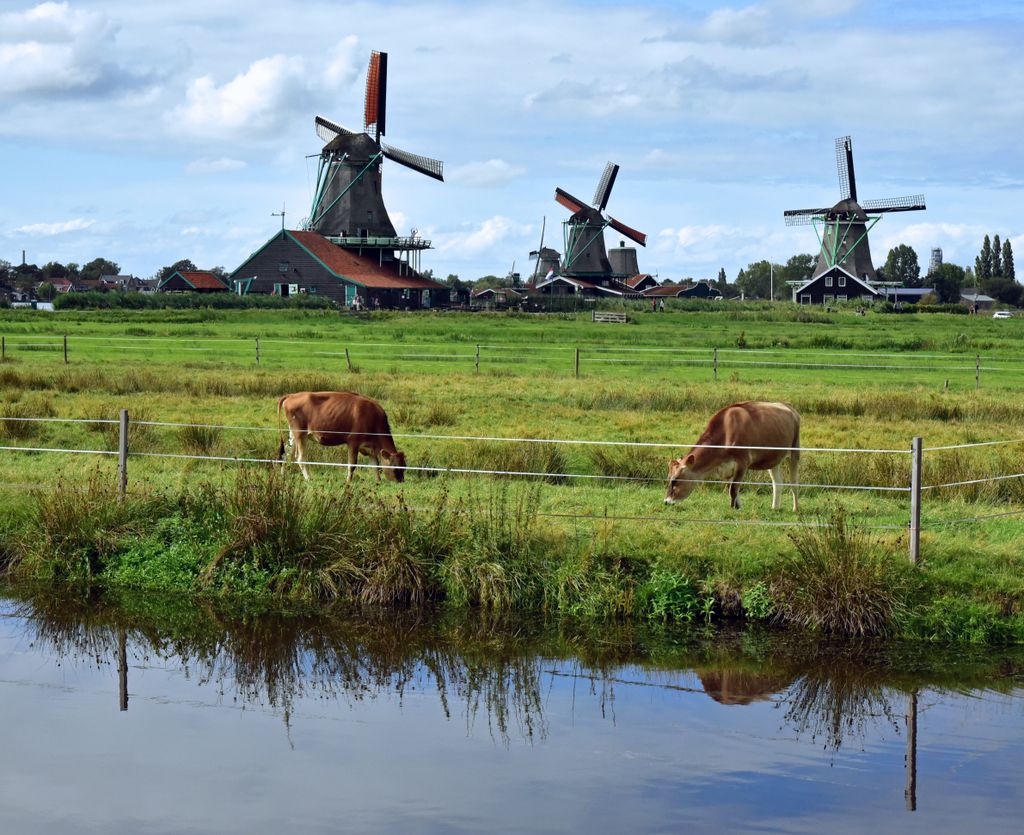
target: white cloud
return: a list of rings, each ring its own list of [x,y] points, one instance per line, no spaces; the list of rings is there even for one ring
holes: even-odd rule
[[[439,242],[437,248],[442,252],[460,257],[481,255],[512,238],[520,238],[530,233],[533,228],[529,225],[519,224],[509,217],[497,215],[485,220],[471,231],[458,233],[437,235]]]
[[[358,78],[361,66],[362,56],[357,53],[359,41],[355,35],[349,35],[341,40],[330,52],[329,62],[324,73],[325,81],[335,89],[342,90],[349,88]]]
[[[84,90],[99,82],[109,70],[101,57],[113,48],[116,28],[107,16],[100,13],[72,10],[68,4],[47,2],[25,11],[0,14],[0,95]]]
[[[209,74],[193,80],[188,86],[186,104],[172,110],[170,123],[187,133],[199,136],[254,136],[270,134],[282,130],[296,110],[300,111],[309,104],[305,63],[301,58],[279,54],[252,62],[246,71],[219,87]]]
[[[486,161],[471,162],[449,169],[449,180],[454,184],[476,187],[492,187],[504,185],[526,173],[526,168],[514,166],[501,159],[491,159]]]
[[[227,157],[213,158],[204,157],[193,161],[187,164],[185,168],[186,173],[191,174],[209,174],[220,173],[239,170],[245,168],[247,163],[244,161]]]
[[[52,223],[40,223],[24,225],[13,230],[13,234],[23,234],[45,236],[54,236],[87,229],[96,224],[94,219],[77,218],[67,221]]]

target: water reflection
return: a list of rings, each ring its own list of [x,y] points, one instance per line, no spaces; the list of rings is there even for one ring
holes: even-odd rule
[[[330,618],[228,616],[211,606],[121,599],[114,605],[100,600],[70,601],[41,596],[8,603],[36,650],[62,660],[117,666],[119,710],[128,710],[131,668],[172,660],[200,685],[213,684],[223,699],[280,710],[287,723],[296,700],[314,697],[354,703],[392,693],[401,700],[409,690],[434,692],[447,718],[460,714],[470,734],[480,723],[507,745],[513,737],[532,742],[546,737],[545,692],[554,676],[585,682],[587,692],[596,696],[603,716],[614,718],[616,688],[642,686],[667,691],[701,691],[720,705],[737,708],[768,701],[780,708],[781,729],[837,752],[843,745],[862,742],[870,728],[885,724],[898,734],[915,735],[918,691],[1013,690],[1024,670],[1024,649],[963,651],[894,644],[822,642],[769,632],[662,629],[640,624],[587,625],[414,610],[371,610]]]

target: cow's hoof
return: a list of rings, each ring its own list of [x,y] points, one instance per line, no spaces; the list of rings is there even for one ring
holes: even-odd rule
[[[675,504],[675,500],[671,498],[665,498],[664,500],[664,504],[669,505]]]

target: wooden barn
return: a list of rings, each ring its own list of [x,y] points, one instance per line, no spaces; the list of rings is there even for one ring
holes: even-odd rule
[[[447,285],[422,276],[403,261],[379,248],[363,250],[349,246],[343,247],[312,231],[281,230],[233,271],[230,278],[234,291],[241,295],[256,293],[285,296],[303,293],[327,296],[341,305],[367,309],[421,309],[451,306],[451,290]]]
[[[176,271],[161,282],[158,287],[158,292],[197,292],[202,293],[227,292],[229,288],[216,274],[208,271]]]
[[[685,298],[720,299],[722,295],[718,288],[711,285],[708,281],[703,280],[694,283],[678,284],[666,283],[649,287],[643,291],[643,295],[648,298],[666,298],[670,297]]]
[[[835,265],[793,289],[793,301],[802,304],[826,304],[844,302],[856,299],[871,301],[882,298],[882,292],[863,279],[858,278],[841,266]]]

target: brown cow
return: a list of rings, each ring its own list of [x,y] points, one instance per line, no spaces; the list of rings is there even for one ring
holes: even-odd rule
[[[284,411],[289,427],[290,442],[295,451],[295,460],[307,481],[309,476],[305,462],[304,441],[309,434],[324,446],[346,445],[348,449],[348,473],[346,481],[352,481],[360,451],[375,460],[377,481],[380,481],[381,457],[385,459],[385,471],[388,477],[398,482],[404,481],[405,455],[395,447],[386,413],[377,401],[350,391],[328,392],[301,392],[284,395],[278,402],[278,417]],[[285,444],[282,436],[278,454],[278,459],[285,459]]]
[[[731,479],[729,487],[732,507],[739,509],[739,485],[748,470],[769,470],[773,486],[772,509],[779,510],[781,502],[781,472],[783,460],[789,455],[789,479],[793,492],[793,507],[796,512],[798,505],[797,488],[800,436],[800,415],[791,407],[782,403],[747,401],[725,407],[715,414],[693,448],[685,457],[670,461],[668,492],[664,503],[672,504],[687,497],[699,481]],[[751,449],[747,447],[763,447],[767,449]]]

